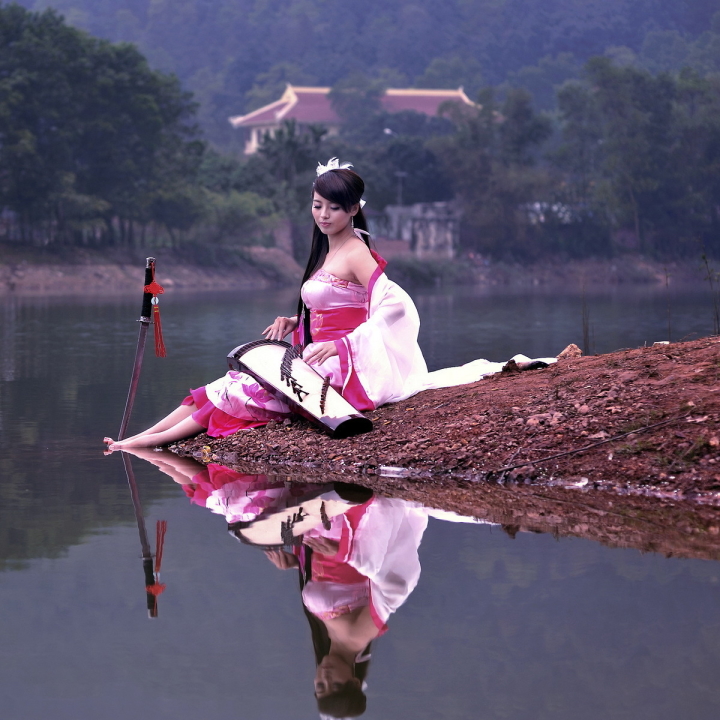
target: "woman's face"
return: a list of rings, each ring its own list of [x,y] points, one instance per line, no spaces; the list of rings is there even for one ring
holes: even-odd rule
[[[353,206],[350,212],[345,211],[341,206],[324,198],[316,192],[313,195],[312,208],[312,212],[314,220],[321,231],[328,236],[337,235],[347,229],[350,225],[352,217],[358,212],[359,205]]]
[[[339,691],[343,688],[348,681],[355,680],[352,669],[343,659],[335,655],[326,655],[318,666],[314,683],[316,697],[321,698]]]

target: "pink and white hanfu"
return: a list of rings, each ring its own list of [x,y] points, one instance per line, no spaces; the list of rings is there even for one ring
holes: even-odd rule
[[[429,372],[417,341],[420,323],[417,309],[408,294],[384,274],[386,260],[372,253],[379,265],[366,290],[362,285],[338,278],[320,268],[302,287],[302,297],[311,314],[311,331],[314,342],[334,341],[338,354],[313,367],[324,377],[330,376],[332,387],[359,411],[372,410],[386,403],[403,400],[423,390],[471,383],[502,369],[504,363],[477,360],[462,366]],[[208,429],[208,435],[223,437],[243,429],[260,426],[272,419],[280,419],[290,415],[289,407],[272,396],[247,374],[230,370],[226,375],[204,387],[193,391],[184,404],[195,402],[199,409],[192,415],[195,420]],[[529,360],[523,356],[516,356],[517,360]],[[296,332],[293,341],[301,340]]]
[[[313,553],[311,580],[303,588],[303,602],[308,610],[321,619],[335,618],[367,605],[380,635],[387,630],[388,619],[406,600],[418,583],[421,571],[418,550],[430,516],[445,521],[475,524],[491,524],[484,521],[422,506],[416,503],[383,497],[374,497],[365,503],[354,507],[332,519],[329,528],[318,527],[304,534],[305,538],[324,537],[338,542],[338,552],[332,556]]]

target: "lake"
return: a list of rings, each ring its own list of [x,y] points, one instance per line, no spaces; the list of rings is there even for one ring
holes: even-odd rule
[[[135,458],[132,462],[152,548],[157,520],[167,520],[157,617],[149,620],[138,529],[120,454],[103,457],[101,437],[116,434],[124,406],[137,338],[140,297],[118,298],[6,298],[0,301],[0,595],[1,717],[13,720],[103,718],[225,719],[318,718],[313,691],[315,660],[295,571],[280,571],[257,549],[228,537],[226,519],[189,499],[185,489],[154,465]],[[422,571],[417,586],[388,621],[389,631],[373,643],[368,675],[366,718],[550,718],[554,719],[720,717],[720,565],[714,561],[664,556],[543,533],[507,533],[498,525],[459,522],[430,511],[418,551]],[[532,356],[554,355],[571,342],[583,345],[582,308],[587,307],[592,351],[605,352],[669,339],[692,339],[712,332],[712,302],[707,288],[615,288],[581,295],[547,290],[485,290],[460,288],[412,291],[422,318],[420,342],[431,370],[481,357],[501,361],[519,352]],[[229,294],[165,294],[161,302],[168,358],[156,359],[148,347],[130,431],[139,430],[172,408],[188,390],[223,374],[227,351],[253,338],[277,315],[293,312],[292,291]]]

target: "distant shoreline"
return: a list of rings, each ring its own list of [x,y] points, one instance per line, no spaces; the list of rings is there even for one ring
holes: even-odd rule
[[[199,292],[260,289],[300,283],[302,270],[290,256],[277,248],[251,247],[243,248],[241,257],[236,251],[228,264],[206,260],[201,263],[168,249],[136,250],[133,254],[89,251],[53,254],[38,252],[34,254],[27,251],[12,254],[0,251],[0,298],[9,297],[97,295],[123,295],[141,291],[144,281],[145,255],[157,256],[157,279],[166,290],[195,291]]]
[[[39,249],[15,248],[0,244],[0,297],[96,295],[120,295],[136,292],[144,280],[144,254],[156,253],[158,278],[164,288],[186,292],[220,291],[294,286],[300,282],[302,269],[288,254],[277,248],[250,247],[226,251],[233,262],[213,261],[204,258],[202,263],[175,251],[166,249],[104,252],[83,249],[52,253]],[[665,263],[635,255],[603,259],[564,260],[551,258],[530,264],[496,262],[477,256],[467,256],[453,260],[418,259],[409,254],[392,252],[380,242],[377,249],[389,259],[388,275],[404,285],[415,287],[425,286],[462,285],[489,287],[559,287],[578,290],[610,286],[663,286],[666,281],[672,285],[706,282],[700,258]]]

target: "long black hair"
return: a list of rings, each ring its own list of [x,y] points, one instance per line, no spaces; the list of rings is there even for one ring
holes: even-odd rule
[[[361,661],[354,664],[353,671],[353,676],[360,684],[349,681],[341,689],[321,698],[317,698],[318,711],[323,715],[338,718],[357,717],[363,714],[366,709],[367,699],[362,684],[368,672],[370,660],[371,642],[363,651]],[[303,603],[303,610],[310,627],[316,667],[320,664],[323,658],[329,654],[331,644],[328,632],[324,622],[310,612]],[[303,544],[300,551],[303,557],[299,574],[301,593],[305,585],[311,578],[312,557],[313,551]]]
[[[317,177],[313,184],[312,192],[316,193],[325,199],[342,207],[345,212],[350,212],[353,206],[360,203],[365,187],[364,182],[360,176],[352,170],[345,168],[329,170]],[[327,237],[315,223],[313,230],[312,242],[309,259],[301,283],[301,287],[323,263],[327,255],[329,246]],[[302,343],[306,345],[312,341],[310,329],[310,314],[301,296],[298,302],[297,315],[303,331]],[[354,217],[353,223],[355,228],[367,233],[367,222],[361,207]],[[366,245],[370,247],[369,236],[363,233],[363,239]]]

